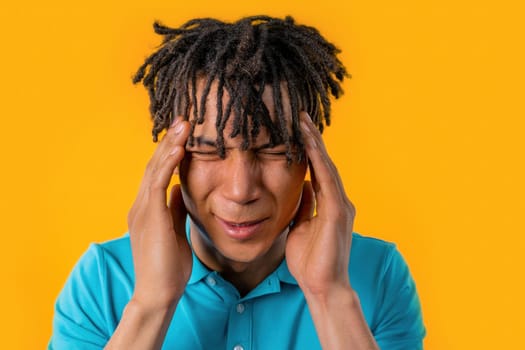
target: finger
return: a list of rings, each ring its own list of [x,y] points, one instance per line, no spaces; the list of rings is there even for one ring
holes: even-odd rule
[[[184,155],[184,146],[189,134],[189,123],[182,121],[178,124],[176,124],[174,128],[169,130],[161,142],[162,143],[148,166],[149,170],[148,176],[144,177],[149,189],[157,189],[161,191],[165,191],[175,170],[176,166],[180,163]]]
[[[157,209],[166,208],[166,190],[175,169],[182,158],[184,153],[184,149],[180,149],[185,143],[189,135],[189,127],[188,122],[184,122],[182,117],[178,117],[170,127],[168,131],[157,147],[152,157],[148,163],[135,200],[128,214],[128,227],[132,228],[136,217],[136,213],[140,211],[143,206],[147,205],[151,192],[155,193],[160,200],[154,200]],[[172,168],[171,176],[168,174]]]
[[[312,187],[312,183],[309,181],[304,181],[300,205],[297,213],[294,220],[294,225],[297,225],[312,218],[314,212],[315,206],[315,198],[314,191]]]
[[[175,232],[179,235],[184,235],[186,238],[186,227],[187,211],[183,199],[181,188],[179,184],[172,187],[168,206],[172,214],[174,225]]]
[[[189,127],[187,122],[183,122],[182,118],[178,117],[170,127],[167,132],[157,146],[146,167],[137,198],[147,196],[151,185],[151,181],[156,178],[156,175],[160,167],[178,145],[185,145],[189,133],[188,129]]]
[[[180,163],[184,156],[185,150],[183,145],[178,144],[169,150],[168,154],[161,158],[162,160],[156,162],[148,177],[147,182],[145,198],[153,210],[167,210],[166,196],[166,192],[172,177],[176,166]],[[187,137],[189,132],[189,127],[186,127],[181,130],[181,137]]]
[[[183,120],[182,117],[178,117],[170,127],[162,139],[157,149],[153,158],[162,161],[169,156],[173,149],[178,146],[185,146],[187,139],[189,135],[189,131],[190,127],[188,122]]]
[[[319,132],[306,112],[301,112],[301,126],[305,139],[305,150],[310,163],[310,169],[317,201],[319,202],[326,198],[339,198],[343,199],[345,195],[344,188],[342,181],[336,168],[327,152],[323,141]]]

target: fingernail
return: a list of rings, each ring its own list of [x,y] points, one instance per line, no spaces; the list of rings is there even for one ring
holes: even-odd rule
[[[309,115],[306,111],[303,111],[301,114],[301,119],[305,121],[307,120],[311,120],[310,116]]]
[[[310,133],[310,132],[307,122],[303,119],[301,119],[300,122],[300,124],[303,130],[304,131],[308,133]]]
[[[303,137],[306,144],[310,145],[311,147],[315,148],[317,147],[314,136],[311,130],[304,124],[303,123],[304,131],[304,137]]]
[[[175,133],[178,134],[183,130],[184,126],[184,124],[180,122],[177,122],[175,125]]]

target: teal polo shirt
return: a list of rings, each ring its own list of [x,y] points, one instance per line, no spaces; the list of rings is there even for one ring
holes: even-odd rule
[[[285,260],[253,290],[242,298],[234,286],[222,278],[219,272],[208,270],[194,254],[192,275],[176,310],[166,336],[162,349],[245,350],[265,349],[272,350],[313,350],[321,348],[311,316],[303,294],[296,281],[289,271]],[[103,349],[116,328],[126,305],[133,294],[134,282],[134,271],[129,236],[99,244],[92,244],[74,268],[56,302],[52,336],[47,348],[56,350]],[[381,350],[403,350],[422,349],[422,340],[425,334],[420,305],[414,282],[407,266],[394,244],[353,233],[349,273],[352,286],[358,294],[365,318]]]

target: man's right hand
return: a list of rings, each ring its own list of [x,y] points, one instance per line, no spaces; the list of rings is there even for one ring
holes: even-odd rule
[[[148,165],[136,199],[128,215],[128,221],[135,274],[135,287],[133,296],[127,305],[117,328],[104,349],[108,350],[119,349],[135,350],[161,349],[168,328],[179,300],[183,293],[190,276],[192,267],[192,255],[185,232],[186,211],[179,186],[173,186],[168,205],[166,194],[172,175],[184,156],[185,144],[190,131],[189,123],[177,117],[176,122],[171,126],[157,148]]]
[[[189,123],[178,117],[166,133],[148,164],[136,199],[128,215],[128,221],[133,257],[135,273],[135,288],[132,300],[149,311],[175,306],[182,295],[191,273],[192,265],[192,256],[185,232],[186,212],[179,185],[174,185],[167,205],[167,190],[173,173],[183,158],[185,150],[185,146],[190,130]]]

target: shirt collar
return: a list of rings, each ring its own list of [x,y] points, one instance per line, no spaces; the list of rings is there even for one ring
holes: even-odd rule
[[[193,261],[191,274],[189,279],[188,284],[193,284],[198,282],[204,278],[212,272],[212,271],[205,266],[199,259],[196,255],[193,249],[191,240],[190,231],[190,223],[191,219],[188,214],[186,222],[186,236],[189,244],[192,251],[192,259]]]
[[[188,284],[193,284],[198,282],[203,279],[212,272],[212,271],[207,268],[198,258],[192,250],[193,262],[191,275]]]
[[[287,264],[286,259],[284,259],[275,271],[274,273],[275,273],[280,281],[283,282],[290,284],[298,285],[298,283],[289,270]]]
[[[204,265],[195,254],[196,253],[192,252],[193,259],[193,263],[191,275],[188,284],[194,284],[200,281],[205,278],[211,273],[213,272]],[[287,265],[286,258],[280,264],[275,271],[269,275],[275,275],[279,281],[289,284],[298,285],[297,281],[290,272]]]

